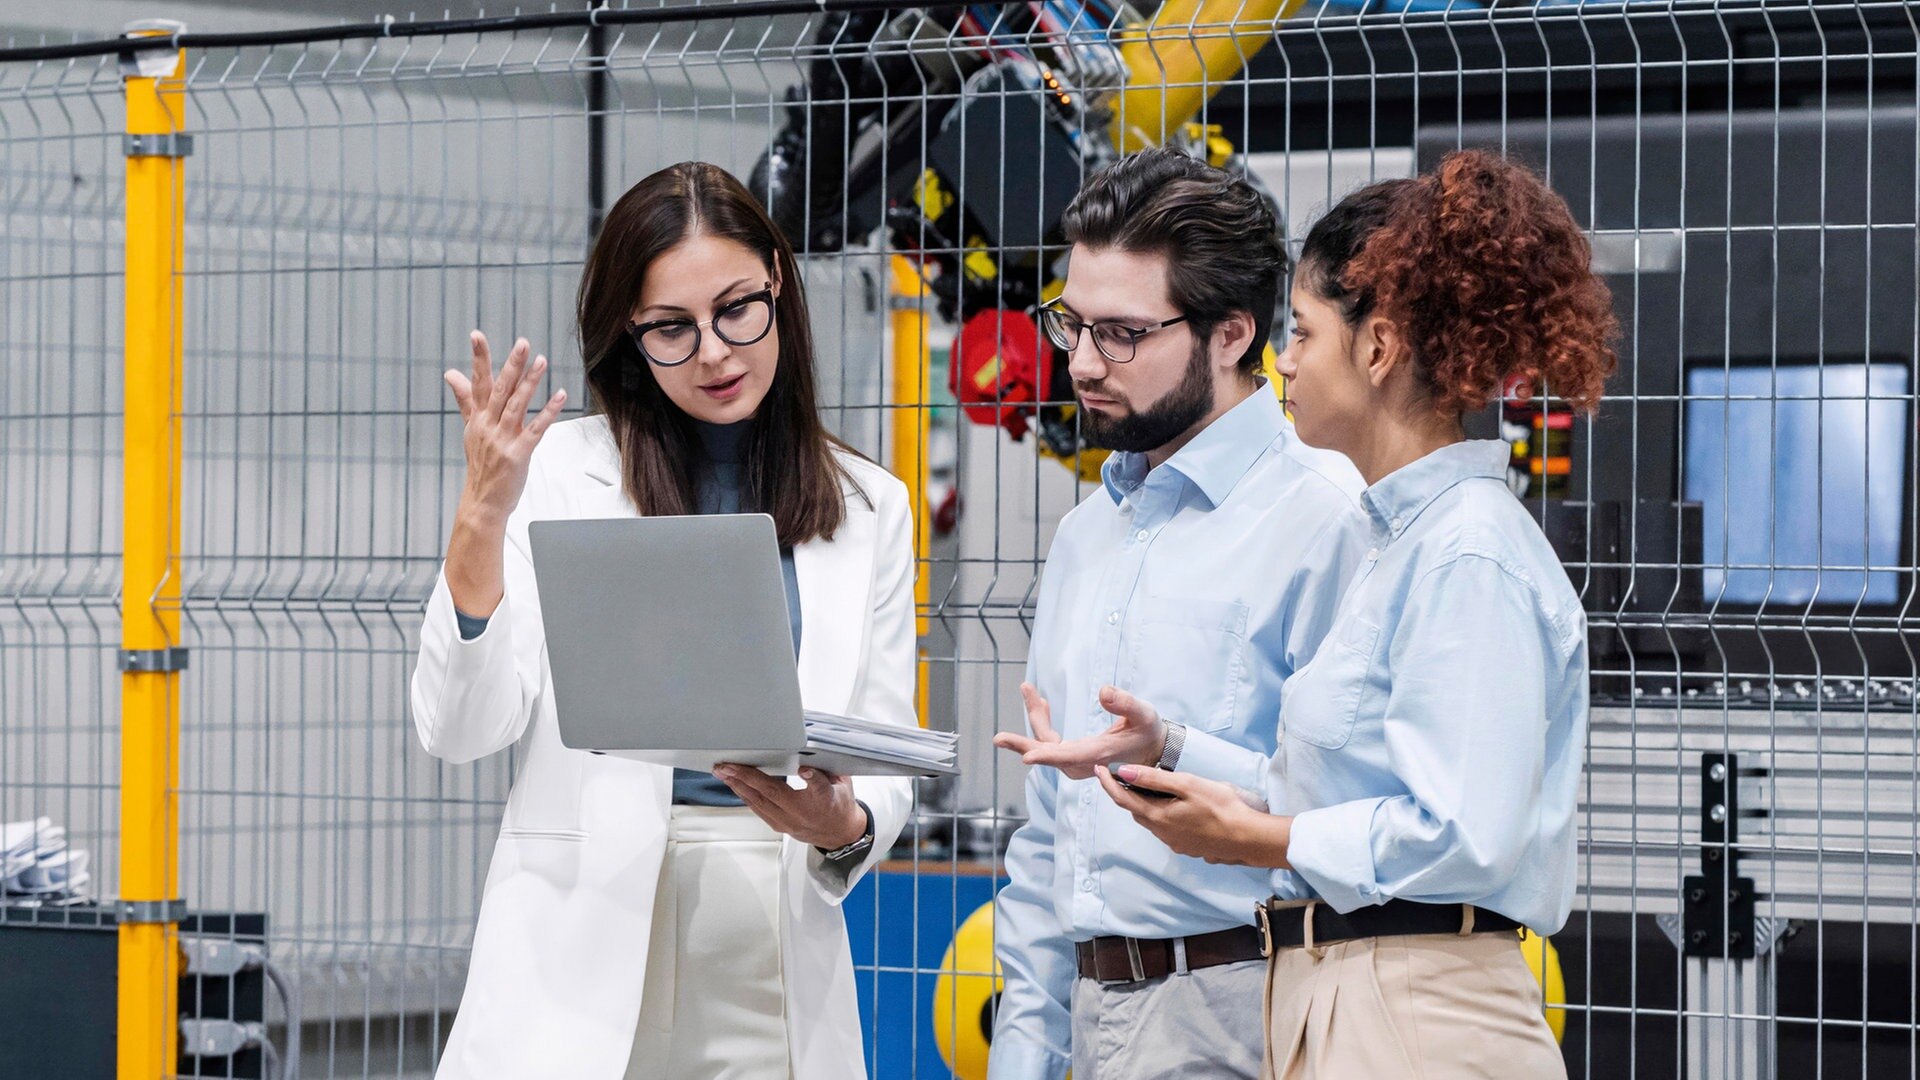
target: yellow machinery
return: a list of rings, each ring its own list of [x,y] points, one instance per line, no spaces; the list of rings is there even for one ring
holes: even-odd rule
[[[1223,83],[1238,75],[1248,59],[1271,41],[1274,24],[1294,13],[1305,0],[1166,0],[1143,29],[1122,39],[1121,54],[1130,76],[1114,107],[1111,134],[1113,145],[1125,154],[1159,144],[1193,118]]]

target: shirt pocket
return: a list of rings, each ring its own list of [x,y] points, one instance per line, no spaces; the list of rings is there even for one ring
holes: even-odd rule
[[[1139,625],[1135,634],[1127,690],[1151,704],[1165,717],[1209,733],[1233,726],[1249,669],[1247,632],[1248,608],[1240,602],[1151,596],[1133,610]]]
[[[1356,617],[1347,621],[1287,688],[1283,709],[1284,735],[1319,748],[1332,750],[1342,748],[1350,740],[1369,679],[1380,632],[1379,626]]]

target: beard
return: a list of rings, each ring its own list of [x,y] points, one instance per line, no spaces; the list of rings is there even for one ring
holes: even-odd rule
[[[1083,408],[1079,411],[1088,444],[1096,448],[1133,453],[1145,453],[1165,445],[1186,432],[1213,410],[1215,402],[1213,381],[1205,345],[1204,341],[1196,343],[1187,370],[1180,383],[1149,408],[1111,417],[1094,410]],[[1076,392],[1098,392],[1099,383],[1076,385]]]

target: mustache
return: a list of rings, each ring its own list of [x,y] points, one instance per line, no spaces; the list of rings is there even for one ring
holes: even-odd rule
[[[1074,380],[1072,385],[1076,395],[1083,396],[1090,394],[1098,396],[1122,400],[1119,395],[1105,388],[1103,380],[1091,382]]]

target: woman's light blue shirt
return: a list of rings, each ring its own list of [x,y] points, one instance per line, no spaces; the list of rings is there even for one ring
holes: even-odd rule
[[[1550,934],[1562,926],[1570,913],[1576,882],[1576,797],[1584,754],[1589,696],[1585,614],[1563,568],[1540,529],[1504,483],[1508,446],[1498,441],[1469,441],[1439,449],[1381,480],[1361,495],[1371,530],[1370,548],[1319,651],[1284,686],[1279,748],[1268,764],[1267,796],[1273,812],[1293,815],[1288,871],[1275,874],[1276,893],[1290,898],[1319,897],[1343,912],[1397,898],[1430,903],[1473,903]],[[1218,774],[1224,751],[1202,732],[1188,736],[1202,751],[1182,759],[1182,770]]]

